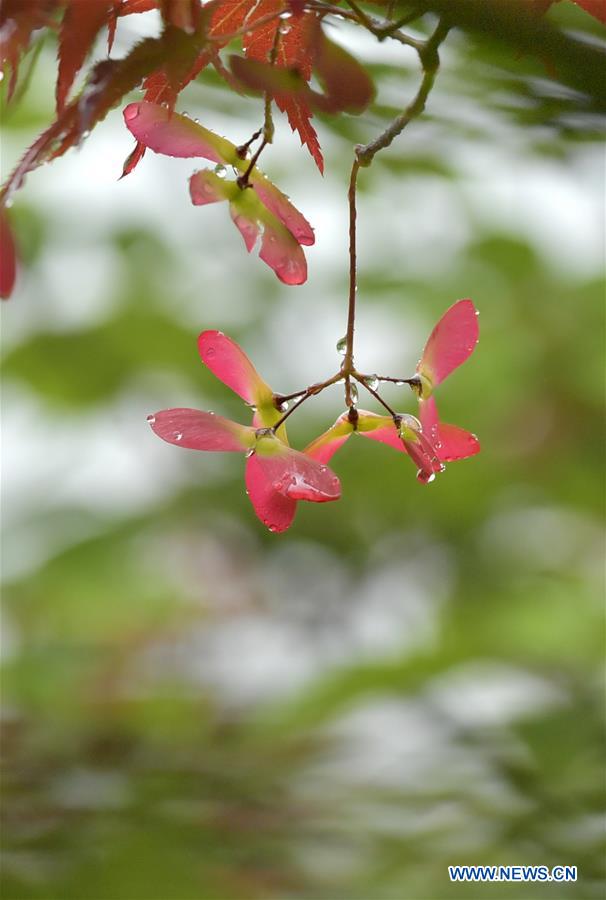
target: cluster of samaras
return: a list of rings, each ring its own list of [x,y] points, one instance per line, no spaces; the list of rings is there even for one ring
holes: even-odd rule
[[[8,297],[14,287],[17,249],[4,211],[30,171],[76,147],[121,99],[138,87],[144,92],[144,103],[127,107],[125,119],[137,142],[124,164],[123,176],[133,171],[148,148],[173,156],[203,157],[217,163],[218,170],[199,173],[191,182],[191,198],[196,205],[226,200],[249,253],[261,235],[260,256],[286,284],[300,284],[308,277],[302,246],[314,244],[314,232],[304,218],[253,164],[274,133],[269,102],[285,115],[322,172],[323,158],[312,118],[315,111],[331,114],[363,112],[374,96],[374,84],[363,66],[325,33],[322,10],[307,0],[124,0],[2,0],[0,7],[0,80],[4,80],[6,101],[17,95],[19,65],[27,54],[46,31],[57,32],[56,118],[26,151],[0,190],[0,296]],[[171,116],[181,92],[204,69],[212,66],[230,90],[266,97],[265,125],[245,144],[239,147],[179,115]],[[118,20],[155,9],[161,14],[162,30],[157,37],[142,39],[122,58],[111,56]],[[101,30],[107,29],[108,56],[91,67],[82,89],[74,93],[74,84]],[[251,159],[247,158],[256,139],[262,141]],[[234,40],[241,44],[240,53],[225,53],[234,49]],[[224,179],[228,170],[235,172],[235,180]]]
[[[471,354],[478,340],[477,312],[469,299],[463,299],[451,306],[433,329],[413,377],[400,381],[409,384],[418,397],[419,417],[408,414],[379,415],[358,408],[354,401],[329,429],[310,443],[302,452],[289,446],[284,421],[289,415],[283,396],[274,392],[261,377],[240,347],[220,331],[205,331],[200,335],[198,344],[201,357],[206,366],[254,410],[252,425],[241,425],[213,413],[184,408],[165,409],[148,418],[154,432],[166,441],[188,449],[212,451],[236,451],[246,455],[246,490],[258,517],[274,532],[285,531],[293,521],[298,501],[325,502],[340,499],[341,487],[338,477],[327,465],[334,454],[353,433],[385,443],[410,457],[416,466],[419,481],[429,484],[444,467],[444,463],[469,457],[480,450],[478,438],[463,429],[439,421],[433,390]],[[393,381],[397,379],[363,375],[354,371],[349,375],[378,398],[376,388],[380,380]],[[325,383],[313,385],[290,398],[299,398],[297,404],[340,379],[334,377]],[[350,397],[358,397],[351,386]]]

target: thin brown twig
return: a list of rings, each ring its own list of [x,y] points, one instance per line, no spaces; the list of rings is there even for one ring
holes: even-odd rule
[[[291,414],[303,403],[311,397],[318,394],[331,385],[343,380],[343,374],[339,371],[325,381],[313,384],[302,391],[287,395],[275,395],[274,399],[276,403],[282,403],[294,398],[299,397],[300,399],[288,410],[284,414],[272,428],[275,432]]]
[[[382,406],[386,409],[395,421],[398,417],[399,414],[394,411],[391,407],[380,395],[377,391],[370,387],[362,377],[354,373],[354,378],[372,395],[377,399]]]
[[[392,38],[407,46],[411,47],[420,53],[424,44],[423,40],[418,40],[400,31],[393,32],[393,23],[382,22],[363,12],[363,20],[353,9],[349,10],[326,3],[316,2],[307,3],[307,8],[318,12],[323,15],[334,15],[365,27],[380,40],[386,37]]]
[[[357,216],[356,201],[357,177],[360,166],[358,160],[354,159],[352,166],[348,193],[349,209],[349,281],[348,314],[346,337],[346,351],[341,369],[346,377],[346,405],[351,406],[351,390],[349,376],[353,372],[354,360],[354,341],[357,285],[356,280],[357,274],[356,223]]]
[[[411,386],[418,383],[420,380],[418,375],[412,376],[409,378],[400,378],[396,377],[375,375],[374,377],[381,382],[388,382],[392,383],[396,385],[402,385],[407,384]]]
[[[238,177],[237,182],[238,186],[242,189],[249,187],[248,179],[266,145],[269,143],[264,133],[262,141],[250,160],[246,170],[242,175]]]

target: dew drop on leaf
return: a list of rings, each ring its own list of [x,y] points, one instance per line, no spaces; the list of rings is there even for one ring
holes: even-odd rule
[[[226,177],[227,170],[225,166],[221,164],[219,164],[214,168],[214,172],[216,176],[222,179]]]
[[[280,20],[287,20],[291,18],[292,16],[292,11],[288,10],[284,10],[279,16]]]
[[[434,481],[436,476],[433,472],[429,473],[421,469],[419,469],[417,473],[417,478],[421,483],[428,484]]]
[[[356,384],[350,384],[350,398],[352,406],[357,406],[358,400],[358,390]]]
[[[289,405],[288,401],[282,401],[278,406],[278,410],[281,412],[285,412],[289,409]]]
[[[291,25],[287,22],[284,22],[279,26],[278,30],[281,35],[285,35],[289,33],[291,29]]]
[[[147,422],[151,425],[153,425],[155,423],[156,419],[154,415],[151,415],[147,416]]]
[[[378,386],[379,380],[376,375],[371,375],[364,379],[366,384],[371,390],[375,390]]]
[[[138,117],[140,111],[138,105],[132,104],[124,110],[124,116],[127,120],[131,121]]]
[[[183,434],[180,432],[175,432],[174,435],[174,439],[177,441],[181,441],[183,437]]]
[[[339,339],[336,345],[336,350],[340,355],[345,356],[347,348],[347,338],[348,337],[344,336]]]
[[[251,448],[247,450],[245,454],[245,458],[249,458],[252,457],[255,452],[254,448]]]

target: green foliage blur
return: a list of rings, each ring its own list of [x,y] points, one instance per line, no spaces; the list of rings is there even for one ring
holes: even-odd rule
[[[256,520],[244,492],[241,460],[181,451],[154,438],[144,418],[159,408],[193,405],[247,421],[250,413],[199,363],[195,338],[203,328],[221,328],[240,342],[275,389],[288,393],[330,374],[339,362],[333,347],[345,328],[347,281],[346,191],[352,141],[370,140],[413,93],[419,74],[406,49],[367,41],[353,45],[377,77],[378,105],[365,115],[317,125],[327,160],[324,181],[283,124],[263,166],[316,227],[318,245],[308,253],[310,279],[301,289],[281,286],[254,255],[248,258],[224,210],[191,208],[184,183],[193,166],[147,154],[134,175],[115,182],[131,144],[117,110],[78,151],[32,175],[11,210],[25,265],[15,297],[4,308],[3,413],[5,424],[3,727],[3,889],[5,900],[446,900],[600,898],[604,897],[604,606],[603,283],[598,272],[603,179],[596,113],[549,79],[549,66],[455,32],[442,53],[443,66],[427,112],[360,179],[358,363],[368,371],[409,376],[433,323],[458,297],[471,296],[480,310],[480,347],[437,395],[443,418],[477,432],[483,445],[479,457],[453,465],[428,488],[416,483],[410,461],[386,447],[352,439],[334,460],[344,496],[335,504],[301,504],[292,530],[275,537]],[[227,92],[209,72],[187,90],[187,111],[238,142],[258,127],[259,103]],[[21,104],[3,115],[5,170],[51,116],[54,47],[47,45]],[[447,864],[577,865],[577,884],[450,884]],[[291,439],[302,447],[343,411],[336,388],[307,404],[292,422]],[[561,3],[552,15],[588,38],[600,30],[581,10]],[[384,396],[404,411],[415,411],[408,389],[389,387]]]

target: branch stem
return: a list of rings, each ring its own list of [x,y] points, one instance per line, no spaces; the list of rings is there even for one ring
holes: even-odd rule
[[[421,115],[425,108],[426,102],[434,83],[439,66],[439,59],[438,48],[446,37],[450,26],[441,18],[434,32],[428,40],[422,44],[419,54],[423,71],[423,77],[416,95],[403,112],[392,121],[385,131],[372,141],[365,145],[358,145],[355,149],[357,159],[360,165],[366,167],[370,165],[377,152],[389,146],[411,121]]]
[[[349,203],[349,283],[348,312],[345,355],[340,369],[346,380],[346,405],[351,407],[351,386],[350,377],[354,371],[354,343],[357,279],[357,271],[356,224],[357,216],[356,199],[357,177],[360,166],[358,160],[354,159],[351,172],[348,195]]]
[[[408,378],[402,378],[387,376],[375,375],[376,379],[380,382],[388,382],[392,383],[396,385],[400,385],[407,384],[411,386],[419,383],[419,376],[412,376]]]

